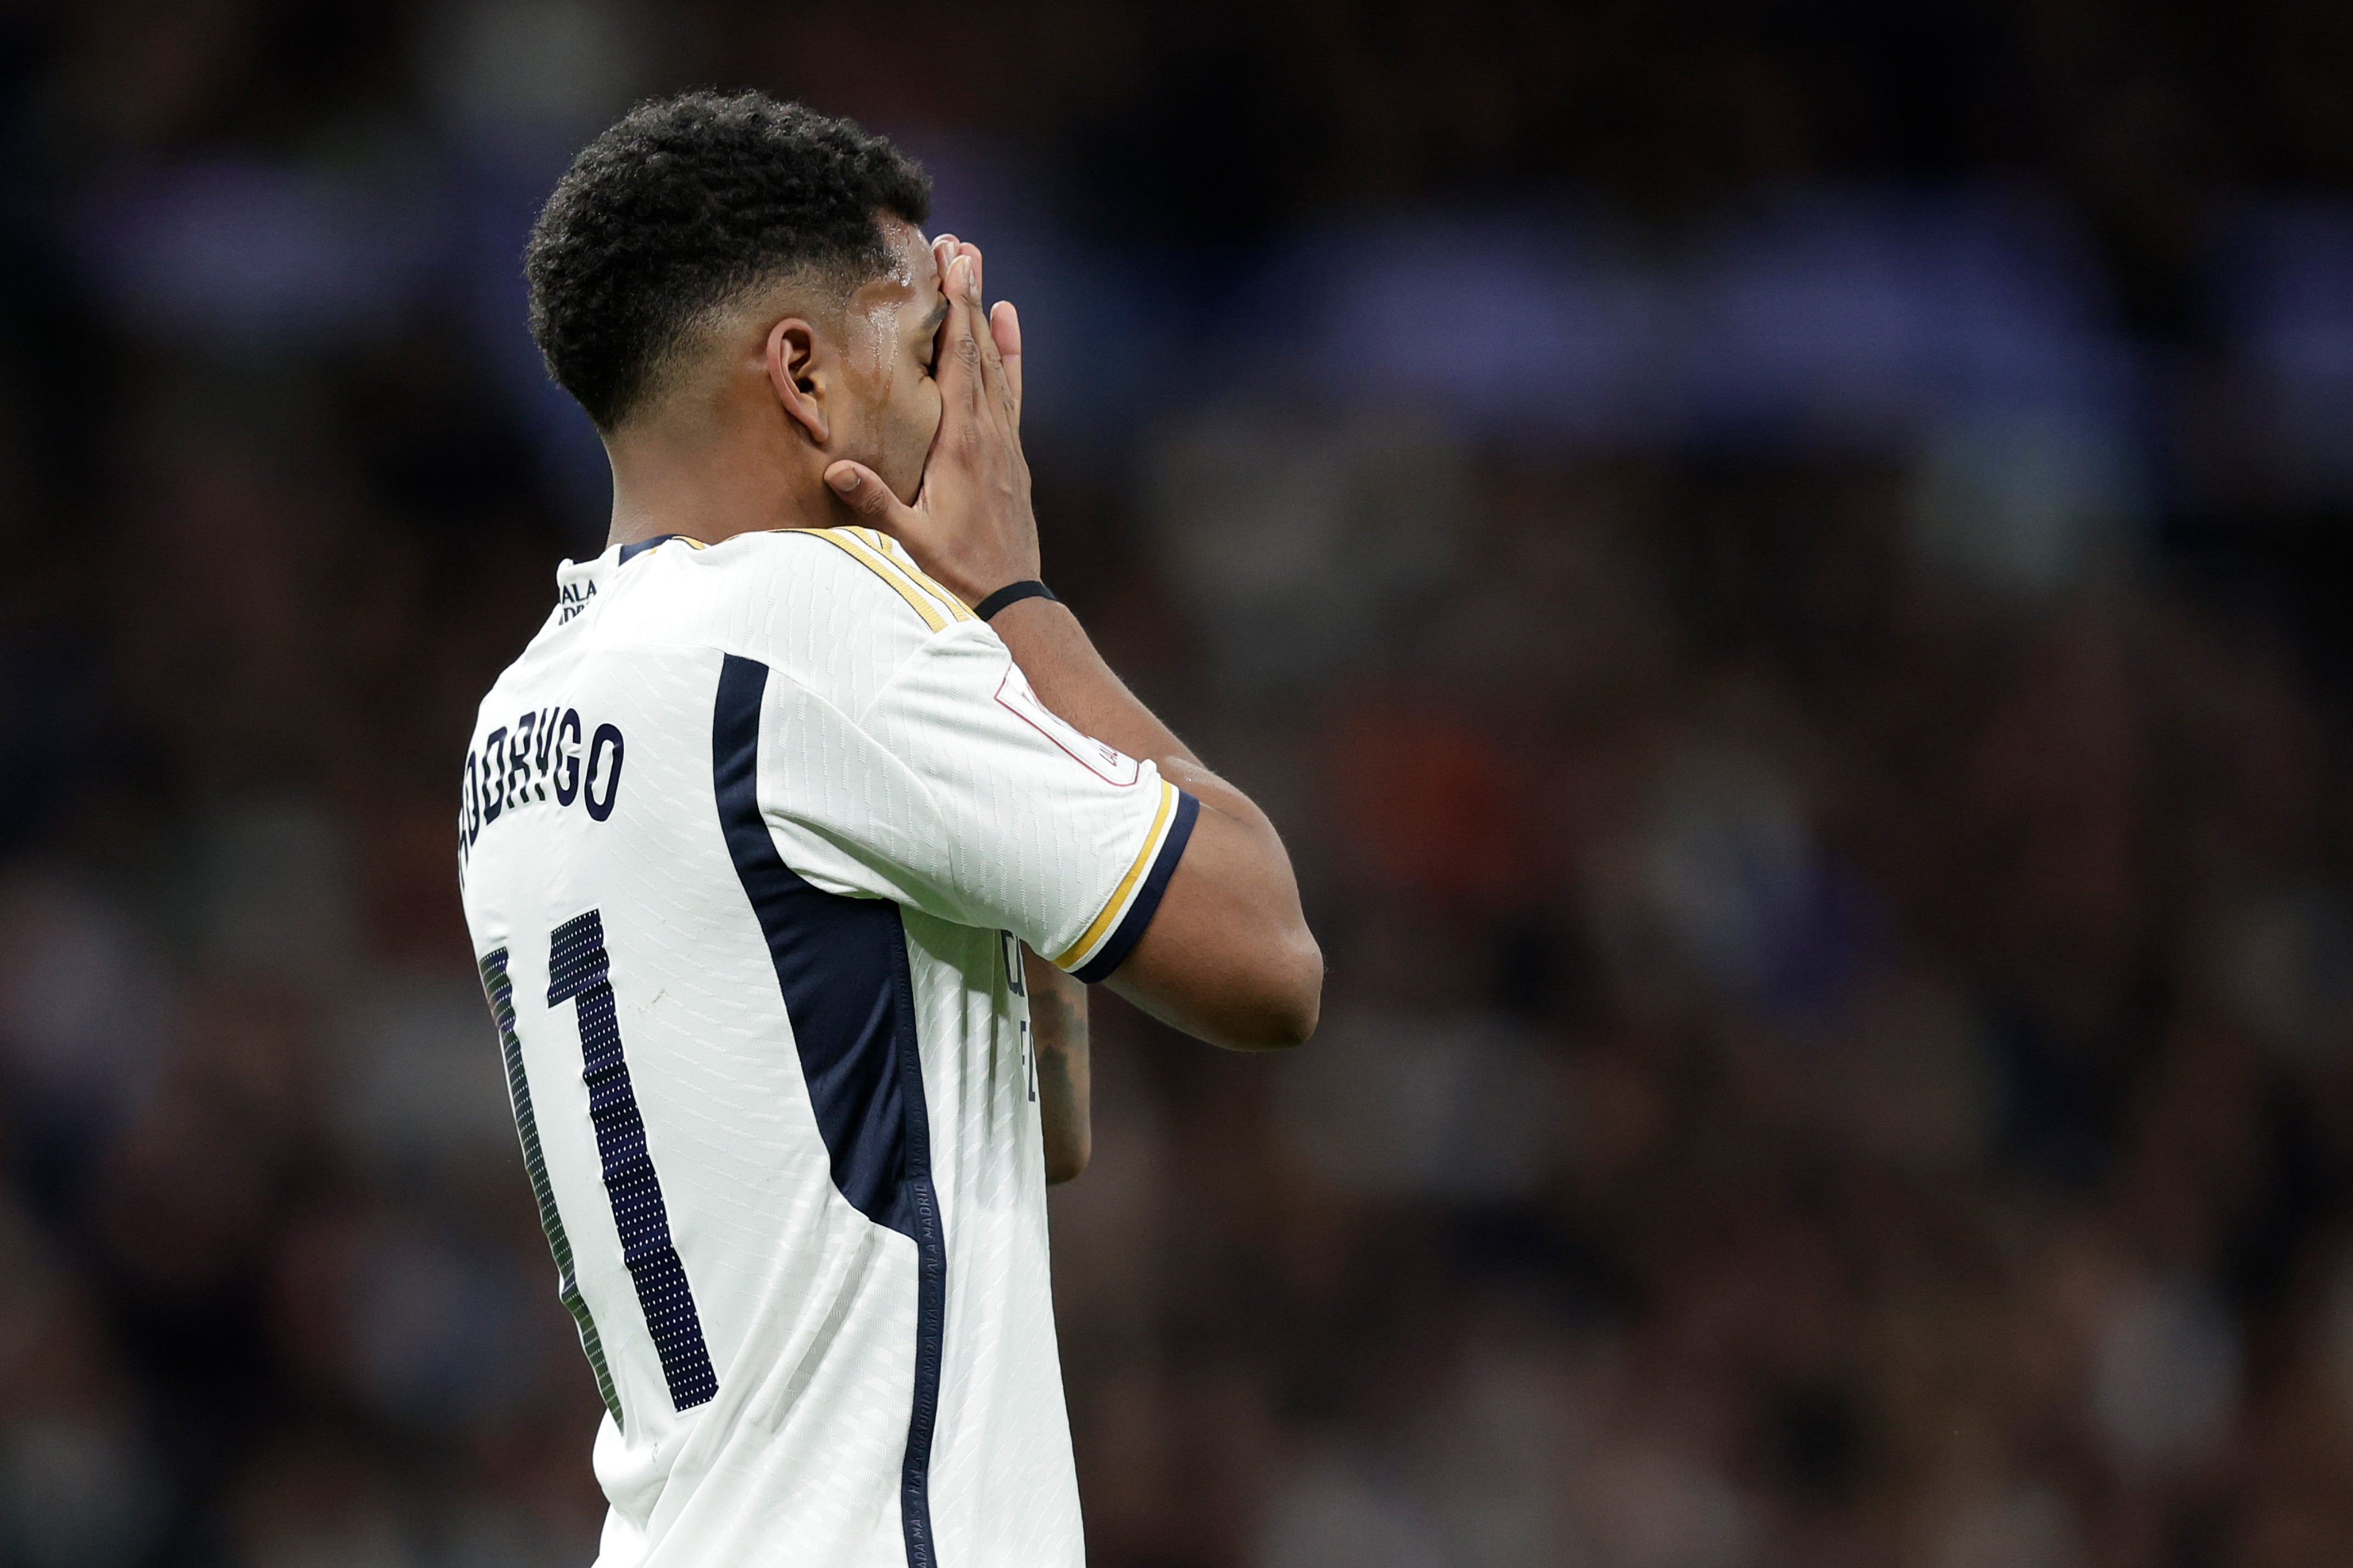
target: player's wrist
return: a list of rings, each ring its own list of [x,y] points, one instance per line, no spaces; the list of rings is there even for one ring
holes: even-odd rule
[[[934,572],[934,575],[954,589],[968,606],[975,606],[1000,590],[1016,584],[1042,579],[1041,563],[1034,548],[1026,551],[1018,549],[989,550],[983,558],[956,563],[951,572]]]
[[[1025,600],[1034,599],[1059,602],[1059,598],[1042,580],[1033,577],[1009,583],[975,601],[972,607],[976,616],[985,622],[993,621],[998,614]]]

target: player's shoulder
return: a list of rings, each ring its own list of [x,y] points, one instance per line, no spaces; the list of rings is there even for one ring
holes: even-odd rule
[[[871,528],[839,527],[747,532],[708,546],[680,538],[681,549],[661,551],[661,570],[645,574],[648,585],[703,601],[723,615],[733,601],[745,600],[764,607],[789,598],[805,609],[826,608],[829,615],[878,619],[927,635],[976,618],[952,593],[923,573],[898,542]]]
[[[898,540],[871,528],[847,526],[819,529],[781,531],[759,537],[797,542],[805,550],[810,542],[820,542],[839,558],[836,568],[846,579],[859,582],[866,597],[893,614],[880,595],[885,591],[934,632],[957,623],[976,623],[976,617],[955,595],[923,573]]]
[[[900,542],[872,529],[843,527],[745,533],[701,548],[685,540],[658,547],[643,559],[617,564],[617,593],[604,607],[610,634],[623,640],[713,647],[765,664],[851,713],[861,712],[898,670],[919,656],[987,630],[949,590],[923,574]]]

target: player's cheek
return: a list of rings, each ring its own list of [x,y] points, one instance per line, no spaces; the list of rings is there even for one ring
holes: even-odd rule
[[[894,489],[902,490],[902,500],[910,500],[925,469],[941,419],[944,404],[935,383],[927,376],[917,378],[915,386],[897,399],[890,417],[892,480]],[[904,486],[897,481],[903,475]]]

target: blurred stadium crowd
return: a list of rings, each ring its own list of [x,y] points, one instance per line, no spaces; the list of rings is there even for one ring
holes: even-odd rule
[[[601,547],[605,480],[593,436],[542,379],[521,325],[520,236],[569,150],[636,93],[701,79],[765,85],[902,135],[1030,328],[1030,437],[1050,575],[1139,689],[1284,826],[1333,966],[1323,1036],[1284,1060],[1224,1058],[1097,1002],[1095,1167],[1053,1200],[1060,1323],[1094,1561],[1107,1568],[2300,1567],[2353,1561],[2353,24],[2323,0],[1961,5],[906,5],[885,9],[574,0],[311,6],[294,0],[12,0],[0,26],[0,1562],[10,1568],[585,1563],[595,1552],[594,1391],[554,1292],[453,892],[458,752],[475,699],[546,613],[556,560]]]

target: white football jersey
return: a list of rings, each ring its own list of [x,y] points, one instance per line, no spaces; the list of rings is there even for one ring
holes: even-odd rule
[[[607,1407],[593,1460],[609,1502],[600,1567],[1059,1568],[1083,1561],[1080,1515],[1052,1318],[1039,1111],[1018,940],[1088,980],[1108,974],[1139,939],[1184,848],[1198,807],[1155,768],[1082,735],[1041,707],[997,636],[879,532],[841,529],[638,543],[560,570],[556,609],[483,702],[465,766],[460,857],[464,907],[502,1047],[519,1133],[559,1281]]]

